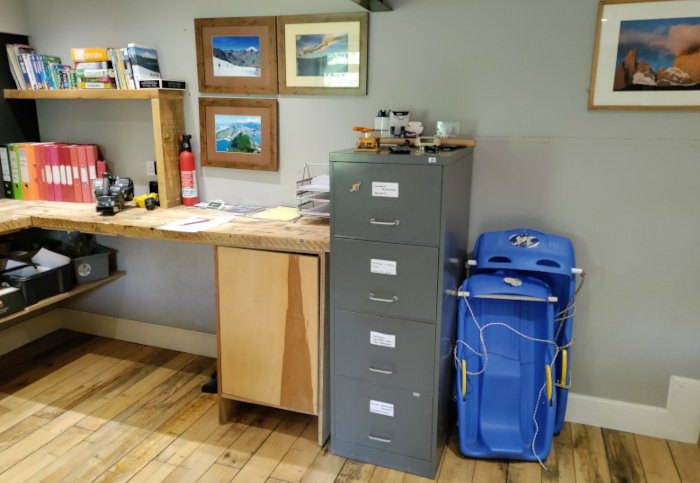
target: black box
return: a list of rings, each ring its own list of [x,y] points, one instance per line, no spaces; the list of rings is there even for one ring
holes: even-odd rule
[[[26,304],[21,292],[17,287],[2,287],[0,290],[0,318],[11,315],[24,309]]]
[[[46,298],[70,291],[74,287],[72,263],[61,267],[47,270],[31,265],[25,265],[4,271],[0,275],[0,282],[6,282],[11,286],[19,288],[25,300],[27,306],[32,305]]]

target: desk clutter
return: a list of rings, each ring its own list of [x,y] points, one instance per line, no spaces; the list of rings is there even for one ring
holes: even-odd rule
[[[36,229],[29,229],[18,233],[4,236],[0,240],[0,317],[5,317],[50,297],[71,291],[76,285],[103,279],[109,276],[111,251],[107,248],[97,245],[95,236],[74,232],[54,232]]]

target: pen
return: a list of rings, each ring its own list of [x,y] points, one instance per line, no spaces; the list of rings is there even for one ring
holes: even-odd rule
[[[186,223],[184,223],[180,226],[185,226],[189,225],[194,224],[211,221],[210,219],[202,219],[198,220]]]

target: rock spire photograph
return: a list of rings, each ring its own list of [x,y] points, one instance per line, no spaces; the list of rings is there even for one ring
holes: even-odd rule
[[[700,90],[700,16],[691,18],[680,18],[621,21],[613,91],[664,90]]]

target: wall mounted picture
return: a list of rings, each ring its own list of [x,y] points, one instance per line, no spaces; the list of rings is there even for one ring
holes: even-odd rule
[[[199,98],[200,119],[201,163],[204,166],[271,171],[277,171],[278,166],[277,157],[277,101],[272,99]]]
[[[366,95],[367,65],[367,45],[368,13],[350,14],[306,15],[277,17],[279,92],[285,94],[327,95]]]
[[[275,17],[242,17],[240,18],[225,18],[195,19],[195,26],[199,87],[200,92],[218,93],[277,94],[277,62]]]
[[[700,0],[629,1],[615,0],[600,2],[589,102],[589,109],[700,109]]]

